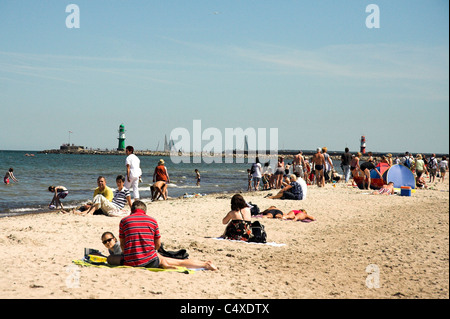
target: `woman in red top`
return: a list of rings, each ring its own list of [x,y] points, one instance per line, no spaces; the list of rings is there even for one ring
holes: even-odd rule
[[[164,165],[165,163],[163,159],[160,159],[158,163],[158,165],[155,169],[153,176],[153,183],[160,181],[164,181],[167,184],[171,183],[170,182],[169,173],[168,175],[167,169]],[[167,186],[165,192],[165,197],[167,198],[168,195]]]

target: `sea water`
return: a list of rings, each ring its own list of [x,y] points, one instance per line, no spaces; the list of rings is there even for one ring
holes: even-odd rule
[[[92,155],[70,154],[47,154],[30,151],[0,151],[0,172],[2,179],[0,186],[0,217],[48,211],[48,206],[54,195],[48,191],[48,186],[64,186],[69,190],[69,194],[62,202],[65,208],[75,207],[92,200],[94,191],[97,186],[97,176],[105,176],[109,188],[116,189],[115,179],[118,174],[126,175],[125,163],[126,155]],[[150,186],[153,181],[153,174],[160,158],[164,159],[170,177],[169,196],[174,198],[186,195],[220,193],[233,193],[247,190],[247,170],[252,166],[246,160],[239,159],[245,163],[223,163],[225,161],[209,163],[193,163],[192,159],[187,163],[174,164],[169,157],[139,156],[143,173],[142,181],[139,185],[140,197],[145,200],[151,197]],[[3,184],[3,177],[11,166],[14,170],[14,175],[18,179],[18,183],[11,181],[9,185]],[[199,169],[201,176],[200,186],[196,186],[196,178],[195,169]],[[335,160],[334,164],[338,169],[338,165]],[[31,154],[35,156],[26,156]]]

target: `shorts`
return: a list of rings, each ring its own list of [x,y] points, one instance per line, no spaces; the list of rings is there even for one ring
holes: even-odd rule
[[[253,177],[252,179],[254,183],[259,183],[261,179],[260,177]]]
[[[58,198],[63,199],[68,195],[68,191],[62,191],[64,192],[59,192],[57,196]]]
[[[158,257],[155,258],[145,265],[144,265],[140,267],[151,268],[159,268],[160,264],[160,261]]]
[[[441,173],[445,173],[446,172],[446,168],[444,167],[440,167],[440,171]]]
[[[264,215],[271,214],[274,218],[277,215],[281,214],[282,216],[283,214],[284,213],[280,210],[276,209],[271,209],[267,211],[266,211]]]
[[[429,172],[431,176],[436,176],[436,168],[433,168],[429,169]]]
[[[294,194],[290,192],[286,191],[284,191],[282,196],[281,199],[292,200],[300,200],[297,195]]]
[[[284,171],[283,168],[277,168],[274,174],[275,175],[284,175]]]

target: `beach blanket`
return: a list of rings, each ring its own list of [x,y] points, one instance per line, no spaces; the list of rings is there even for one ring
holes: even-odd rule
[[[194,274],[197,269],[196,270],[190,269],[183,267],[177,267],[177,269],[173,269],[153,268],[138,267],[124,266],[117,266],[106,264],[108,263],[102,264],[93,264],[88,262],[84,259],[78,259],[76,260],[72,260],[73,263],[80,266],[90,267],[105,268],[132,268],[141,269],[153,272],[175,272],[189,274]]]
[[[251,245],[266,245],[276,247],[281,247],[287,245],[285,244],[277,243],[273,242],[259,243],[251,242],[247,242],[240,240],[232,240],[219,237],[208,237],[206,238],[211,238],[215,240],[223,240],[235,242],[238,242]]]

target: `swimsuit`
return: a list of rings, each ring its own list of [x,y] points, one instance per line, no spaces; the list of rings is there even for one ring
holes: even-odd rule
[[[4,177],[4,182],[5,184],[9,184],[9,178],[8,177]]]
[[[315,165],[315,169],[319,171],[323,170],[323,165]]]
[[[369,162],[366,162],[364,163],[361,165],[360,164],[360,169],[363,171],[365,171],[365,169],[370,169],[368,170],[375,169],[375,165],[373,163]]]
[[[269,209],[271,210],[267,210],[266,213],[265,211],[263,215],[271,214],[274,217],[279,214],[283,215],[283,212],[281,210],[275,209]]]
[[[63,199],[68,195],[68,190],[64,190],[58,189],[57,193],[58,191],[57,197]]]
[[[383,194],[387,193],[390,194],[391,190],[386,188],[382,188],[379,190],[379,194]]]

